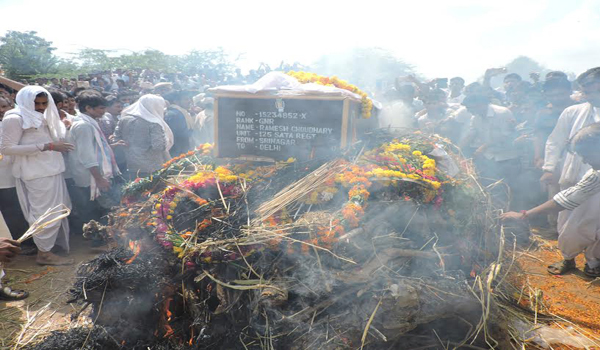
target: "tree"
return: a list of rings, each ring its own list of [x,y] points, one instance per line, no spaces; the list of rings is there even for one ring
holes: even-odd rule
[[[9,31],[6,35],[0,38],[0,63],[9,78],[18,80],[37,75],[55,73],[61,60],[53,54],[54,49],[51,42],[39,37],[35,31],[22,32],[14,31]]]
[[[199,74],[212,75],[207,78],[216,79],[220,79],[233,71],[234,66],[221,47],[215,50],[206,50],[204,51],[194,50],[179,58],[179,63],[178,67],[181,72],[190,75]]]
[[[506,67],[509,73],[516,73],[520,75],[524,80],[530,80],[529,73],[540,73],[541,78],[543,79],[545,74],[550,71],[550,70],[543,66],[539,63],[531,58],[524,56],[519,56],[507,64]]]
[[[531,58],[526,56],[519,56],[511,61],[504,66],[507,68],[507,73],[516,73],[520,75],[523,80],[531,82],[530,73],[540,73],[540,79],[544,81],[545,74],[549,72],[550,70]],[[505,75],[499,75],[492,78],[491,83],[492,88],[498,88],[503,84],[503,80]]]
[[[323,56],[310,66],[310,69],[316,73],[329,76],[334,75],[347,81],[363,90],[375,91],[393,87],[394,81],[396,77],[404,75],[413,74],[414,70],[412,66],[397,58],[390,52],[381,48],[358,48],[332,55],[328,54]]]
[[[89,72],[96,71],[103,71],[113,69],[116,62],[115,58],[108,56],[112,51],[97,49],[87,48],[81,50],[77,53],[76,58],[80,66]]]

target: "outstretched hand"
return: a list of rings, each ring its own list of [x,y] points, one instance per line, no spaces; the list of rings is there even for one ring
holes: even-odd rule
[[[20,243],[14,240],[6,238],[0,238],[0,262],[10,262],[13,258],[19,254],[20,250]]]
[[[518,212],[506,212],[501,215],[500,218],[502,221],[507,220],[519,220],[523,218],[523,214]]]

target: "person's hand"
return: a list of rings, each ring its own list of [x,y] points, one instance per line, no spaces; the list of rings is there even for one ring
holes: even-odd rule
[[[72,125],[71,121],[66,118],[65,118],[61,120],[67,129],[71,129],[70,128]]]
[[[554,182],[554,174],[551,172],[547,172],[547,171],[541,176],[540,181],[543,184],[548,185]]]
[[[110,182],[104,178],[99,178],[101,179],[96,179],[96,185],[98,189],[103,192],[108,191],[110,188]]]
[[[128,145],[128,143],[123,140],[119,140],[119,141],[112,143],[111,146],[112,148],[121,147],[127,147]]]
[[[500,68],[490,68],[486,70],[485,75],[487,77],[491,77],[506,73],[507,71],[508,70],[504,67]]]
[[[535,158],[534,161],[534,166],[539,169],[543,169],[542,168],[544,164],[544,158]]]
[[[60,141],[56,142],[53,142],[46,145],[47,146],[46,150],[51,150],[63,153],[68,152],[74,150],[74,145],[66,142]]]
[[[523,213],[515,212],[506,212],[501,215],[500,218],[502,221],[507,220],[520,220],[524,218],[524,214]]]
[[[20,243],[14,240],[6,238],[0,238],[0,262],[6,262],[4,263],[10,262],[13,258],[19,254],[20,250]]]

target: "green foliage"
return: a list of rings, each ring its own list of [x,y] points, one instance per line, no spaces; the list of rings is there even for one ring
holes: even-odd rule
[[[9,78],[18,80],[41,77],[49,78],[58,77],[74,78],[79,75],[117,69],[131,70],[136,69],[146,69],[168,73],[182,72],[188,74],[200,74],[208,72],[215,77],[221,77],[232,72],[234,66],[222,48],[211,50],[194,50],[184,55],[169,55],[157,50],[148,50],[118,55],[115,51],[90,48],[86,48],[73,55],[73,60],[62,59],[54,54],[55,49],[51,42],[39,37],[35,31],[26,32],[10,31],[4,37],[0,38],[0,63]]]
[[[18,80],[37,75],[53,73],[57,72],[61,60],[53,54],[54,48],[50,42],[38,36],[35,31],[22,32],[14,31],[9,31],[6,35],[0,38],[0,63],[9,78]]]

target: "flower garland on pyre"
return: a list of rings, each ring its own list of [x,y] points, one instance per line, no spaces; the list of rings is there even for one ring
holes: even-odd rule
[[[435,160],[427,156],[420,150],[414,149],[408,144],[393,140],[367,152],[363,155],[352,165],[348,164],[347,170],[336,176],[335,181],[326,183],[304,197],[303,202],[308,205],[328,202],[338,190],[337,184],[348,190],[348,200],[343,206],[337,217],[333,220],[329,226],[322,226],[317,229],[317,238],[313,238],[309,243],[328,249],[332,249],[332,244],[348,230],[358,227],[364,216],[370,194],[369,189],[375,184],[378,190],[387,189],[399,190],[399,194],[409,199],[424,203],[430,203],[439,208],[442,202],[443,184],[451,184],[452,180],[437,170]],[[306,252],[307,247],[302,246]]]
[[[371,113],[373,106],[373,102],[368,96],[368,94],[357,87],[349,83],[334,76],[330,77],[321,76],[317,74],[308,72],[301,72],[290,71],[285,73],[297,79],[301,83],[314,83],[326,86],[332,86],[349,91],[361,96],[362,110],[362,114],[363,118],[367,119],[371,117]]]
[[[410,200],[439,207],[442,203],[445,185],[452,186],[453,181],[438,170],[434,159],[425,154],[432,149],[432,145],[411,145],[400,140],[392,140],[364,153],[352,163],[346,161],[345,170],[299,200],[308,207],[315,205],[321,207],[335,204],[333,198],[347,192],[347,201],[335,212],[327,225],[316,225],[311,229],[314,234],[295,234],[292,241],[280,228],[295,221],[285,209],[268,218],[263,224],[269,230],[274,233],[269,239],[241,241],[240,227],[247,227],[246,217],[235,228],[231,224],[234,206],[242,206],[246,194],[251,187],[278,175],[280,170],[294,163],[293,159],[270,166],[228,165],[217,166],[211,161],[197,164],[191,159],[197,155],[186,155],[164,166],[171,172],[178,170],[187,162],[194,163],[195,173],[177,184],[169,185],[154,198],[155,203],[147,226],[152,229],[158,242],[165,248],[171,250],[191,268],[202,264],[236,260],[267,249],[308,254],[313,247],[331,250],[340,237],[359,226],[364,217],[371,191],[393,193],[402,200]],[[212,247],[209,241],[231,240],[229,244]]]

